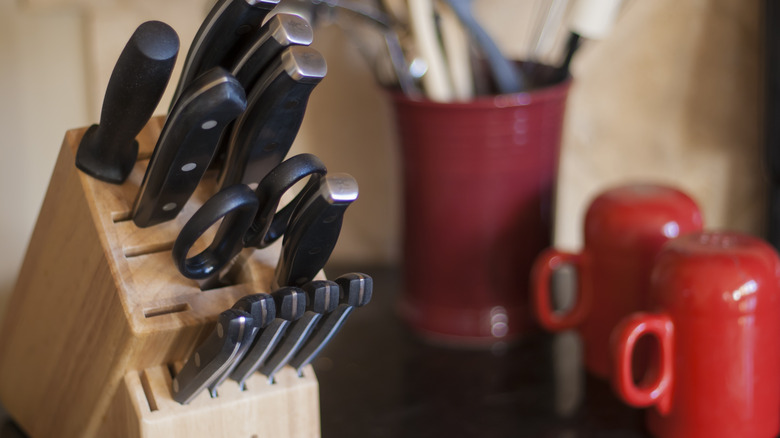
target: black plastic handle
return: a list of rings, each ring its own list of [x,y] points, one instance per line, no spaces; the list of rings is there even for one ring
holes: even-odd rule
[[[260,183],[255,191],[260,206],[250,229],[245,237],[244,246],[248,247],[265,248],[277,240],[285,231],[294,208],[302,200],[310,186],[319,184],[319,179],[326,174],[327,169],[320,159],[311,154],[299,154],[286,160],[274,168]],[[277,211],[282,198],[289,189],[307,177],[311,177],[302,191],[281,210]]]
[[[117,184],[124,182],[135,164],[138,152],[138,145],[135,138],[152,116],[167,86],[179,49],[179,39],[175,31],[167,24],[157,21],[149,21],[140,25],[133,34],[120,55],[109,80],[103,103],[99,125],[93,125],[85,134],[77,151],[76,166],[87,174],[104,181]]]
[[[250,226],[258,208],[258,202],[254,192],[246,185],[235,185],[222,190],[206,201],[203,205],[182,228],[172,248],[172,255],[177,268],[185,277],[193,279],[204,279],[216,274],[243,249],[243,237]],[[196,242],[212,225],[216,224],[219,220],[223,220],[210,246],[193,257],[188,258],[187,254]]]

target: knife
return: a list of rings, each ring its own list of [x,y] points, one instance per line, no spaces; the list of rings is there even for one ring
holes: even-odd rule
[[[306,294],[302,289],[294,287],[284,287],[272,293],[276,308],[276,318],[257,335],[248,352],[230,374],[230,378],[238,382],[240,388],[244,391],[246,380],[261,366],[281,340],[289,325],[303,316],[306,309]]]
[[[295,356],[288,362],[297,372],[299,376],[303,376],[303,368],[312,362],[341,329],[349,316],[355,308],[364,306],[369,303],[372,297],[373,281],[370,276],[360,273],[351,273],[340,276],[334,280],[340,289],[339,306],[322,320],[321,324],[316,327],[310,338]]]
[[[216,328],[189,359],[181,370],[174,378],[172,387],[174,400],[182,404],[188,404],[224,370],[228,367],[236,356],[242,344],[252,332],[250,328],[253,323],[251,315],[245,312],[234,309],[228,309],[220,314]]]
[[[190,46],[171,105],[172,107],[179,97],[191,82],[202,73],[216,66],[226,66],[234,49],[238,46],[239,42],[249,37],[251,33],[258,29],[269,12],[278,4],[280,0],[218,0],[210,11],[198,30]]]
[[[200,76],[188,86],[167,118],[147,168],[133,208],[132,219],[137,226],[146,227],[170,220],[176,217],[199,184],[215,152],[222,132],[226,126],[246,109],[246,97],[243,89],[237,80],[221,67],[215,67]]]
[[[124,182],[134,166],[138,153],[138,145],[135,138],[151,117],[167,86],[179,49],[179,38],[175,31],[168,25],[159,21],[149,21],[140,25],[130,38],[120,55],[110,77],[104,98],[99,124],[93,125],[85,132],[78,148],[75,161],[76,167],[89,175],[103,181],[116,184]]]
[[[336,310],[339,303],[339,285],[332,281],[317,280],[306,283],[302,288],[306,292],[307,302],[306,311],[302,317],[294,323],[275,352],[260,368],[260,372],[268,377],[269,383],[273,383],[275,374],[287,364],[307,340],[322,317]]]
[[[313,31],[308,21],[299,16],[285,13],[279,13],[270,18],[255,35],[254,39],[237,55],[230,71],[246,89],[250,89],[265,67],[287,47],[295,45],[309,46],[313,40]]]
[[[227,155],[219,179],[219,187],[226,187],[237,183],[256,184],[272,169],[282,161],[287,154],[301,125],[309,95],[326,74],[326,63],[321,54],[308,46],[291,46],[284,50],[266,69],[253,87],[248,99],[247,110],[235,122],[228,145]]]
[[[231,364],[216,378],[209,384],[208,389],[212,397],[217,397],[217,389],[232,372],[249,349],[255,337],[259,331],[267,326],[275,319],[276,311],[274,300],[271,295],[263,293],[259,293],[240,298],[232,307],[234,309],[244,311],[252,316],[251,335],[246,342],[243,342]]]
[[[255,35],[253,40],[236,56],[233,64],[230,68],[230,73],[239,80],[245,90],[251,90],[261,73],[284,48],[293,45],[309,45],[313,40],[313,30],[305,19],[296,15],[281,13],[277,13],[268,20]],[[217,156],[211,166],[219,169],[223,166],[227,150],[227,144],[230,138],[231,125],[220,141]]]
[[[339,236],[344,214],[347,208],[358,197],[358,186],[354,178],[345,173],[334,173],[319,179],[318,184],[311,186],[309,192],[304,196],[291,214],[291,218],[283,239],[281,253],[273,281],[273,287],[284,286],[301,286],[311,281],[326,263],[335,246]]]

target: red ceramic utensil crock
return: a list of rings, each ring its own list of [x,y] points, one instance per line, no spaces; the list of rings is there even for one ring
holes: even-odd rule
[[[528,303],[528,286],[532,260],[550,243],[552,194],[557,172],[562,123],[569,81],[526,93],[484,97],[467,102],[442,103],[412,100],[402,95],[392,95],[400,137],[404,186],[403,255],[404,286],[399,308],[403,319],[417,332],[426,338],[453,344],[487,344],[514,339],[532,327]]]
[[[651,184],[630,184],[607,190],[594,199],[587,210],[584,226],[584,247],[580,253],[569,253],[549,248],[537,258],[533,269],[532,292],[535,314],[540,324],[549,331],[560,331],[576,327],[583,339],[586,369],[596,376],[609,380],[611,368],[609,341],[612,330],[623,318],[631,313],[645,308],[651,269],[654,258],[665,242],[686,233],[702,230],[702,218],[699,208],[689,196],[675,188]],[[565,264],[572,264],[576,269],[578,276],[577,302],[569,312],[559,314],[552,310],[550,292],[550,278],[554,270]]]
[[[629,404],[639,407],[653,406],[647,413],[648,428],[655,436],[665,438],[774,438],[780,430],[780,291],[778,285],[780,262],[774,249],[760,239],[733,232],[701,232],[670,241],[660,252],[652,273],[651,297],[655,313],[635,313],[616,328],[613,339],[614,365],[613,385],[619,396]],[[657,340],[658,350],[645,379],[638,385],[632,377],[632,356],[637,340],[647,335]]]

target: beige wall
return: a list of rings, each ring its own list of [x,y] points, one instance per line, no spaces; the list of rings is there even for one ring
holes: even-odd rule
[[[707,223],[714,227],[732,227],[748,231],[760,232],[764,189],[760,173],[760,110],[758,2],[730,0],[655,0],[651,2],[631,2],[610,39],[583,47],[574,65],[576,79],[568,108],[558,200],[557,242],[566,248],[580,245],[580,221],[588,200],[606,186],[631,179],[660,180],[682,186],[701,202]],[[20,10],[12,0],[0,0],[0,79],[4,158],[0,163],[4,250],[0,267],[0,298],[10,292],[65,129],[96,122],[111,68],[128,37],[143,20],[156,19],[170,23],[179,33],[183,45],[177,69],[208,6],[206,0],[81,0],[26,0]],[[387,99],[376,85],[353,44],[333,26],[317,29],[315,46],[325,54],[330,74],[312,96],[307,117],[292,152],[310,151],[320,156],[331,170],[352,173],[361,185],[361,199],[348,211],[341,240],[333,257],[341,261],[396,262],[399,254],[400,208],[399,157]],[[508,53],[522,57],[527,47],[532,3],[513,0],[476,0],[476,11]],[[160,105],[167,107],[172,89]]]

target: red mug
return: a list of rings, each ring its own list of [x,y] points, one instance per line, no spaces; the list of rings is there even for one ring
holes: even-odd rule
[[[609,341],[612,330],[623,318],[633,312],[646,308],[647,287],[654,258],[663,245],[670,239],[702,228],[702,218],[699,208],[691,198],[675,188],[649,184],[631,184],[607,190],[593,200],[587,211],[584,226],[584,249],[578,253],[563,252],[552,248],[545,251],[536,259],[533,269],[531,291],[535,314],[540,325],[551,332],[577,328],[584,344],[584,363],[587,370],[595,376],[608,380],[611,373]],[[564,264],[572,264],[577,271],[578,283],[576,304],[568,312],[561,314],[553,312],[550,302],[550,278],[553,272]]]
[[[616,392],[628,404],[638,407],[655,406],[647,412],[648,429],[656,436],[666,438],[775,437],[780,429],[780,261],[773,247],[759,239],[733,232],[701,232],[681,237],[668,243],[658,255],[652,273],[650,297],[656,313],[635,313],[622,321],[613,334],[614,371],[612,382]],[[642,382],[638,385],[632,376],[632,358],[636,341],[646,335],[657,341],[657,351]]]

